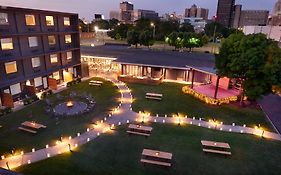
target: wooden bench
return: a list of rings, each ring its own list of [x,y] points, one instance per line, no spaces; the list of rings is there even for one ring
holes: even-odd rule
[[[93,83],[89,83],[89,85],[94,86],[101,86],[103,84]]]
[[[163,99],[159,97],[149,96],[145,96],[146,99],[161,100]]]
[[[127,133],[132,134],[146,136],[146,137],[150,136],[150,134],[138,132],[132,131],[126,131]]]
[[[231,152],[225,151],[216,150],[210,149],[205,149],[204,147],[203,151],[209,153],[213,153],[227,155],[231,155]]]
[[[35,134],[38,132],[30,129],[29,129],[21,127],[18,127],[18,129],[24,131]]]
[[[140,160],[142,163],[146,163],[158,165],[162,166],[171,167],[171,163],[162,162],[153,160],[142,159]]]

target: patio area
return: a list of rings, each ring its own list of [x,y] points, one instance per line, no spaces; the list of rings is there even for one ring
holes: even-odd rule
[[[211,98],[214,98],[214,96],[216,88],[214,85],[210,84],[208,85],[204,85],[196,86],[195,85],[193,89],[197,92]],[[218,88],[217,97],[217,99],[222,99],[231,97],[236,96],[240,95],[239,94],[239,90],[233,89],[231,89],[227,90],[222,88]]]

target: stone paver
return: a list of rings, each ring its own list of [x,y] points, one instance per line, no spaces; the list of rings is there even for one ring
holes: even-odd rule
[[[116,109],[116,111],[114,111],[106,117],[101,121],[96,121],[96,125],[92,128],[71,139],[67,138],[63,138],[62,142],[59,141],[57,145],[31,152],[20,155],[8,157],[0,161],[0,167],[5,168],[14,168],[19,166],[36,162],[54,156],[77,149],[80,146],[88,142],[93,140],[100,135],[106,132],[110,132],[110,126],[116,126],[132,122],[141,122],[144,118],[144,122],[171,123],[183,125],[185,124],[194,125],[211,129],[227,132],[233,132],[243,134],[252,134],[275,140],[281,141],[280,135],[275,133],[269,132],[247,127],[229,125],[217,124],[210,122],[206,121],[202,121],[199,119],[185,117],[183,118],[176,118],[161,116],[147,116],[143,118],[142,115],[132,111],[131,109],[132,99],[132,95],[129,88],[123,83],[113,78],[109,78],[108,80],[115,84],[119,89],[121,93],[121,97],[122,101]]]

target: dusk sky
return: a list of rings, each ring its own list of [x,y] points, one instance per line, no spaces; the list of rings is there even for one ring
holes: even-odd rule
[[[0,5],[9,6],[25,7],[30,8],[42,9],[58,11],[72,12],[79,13],[79,18],[85,17],[88,19],[92,19],[94,13],[100,13],[104,14],[106,18],[109,16],[109,10],[118,10],[120,0],[0,0]],[[209,16],[213,16],[216,12],[217,0],[130,0],[134,5],[135,9],[140,9],[155,10],[161,15],[165,13],[170,13],[175,12],[178,14],[183,14],[185,8],[189,7],[193,4],[197,4],[198,6],[210,9]],[[237,0],[235,4],[242,4],[244,9],[264,9],[272,11],[274,4],[277,0]]]

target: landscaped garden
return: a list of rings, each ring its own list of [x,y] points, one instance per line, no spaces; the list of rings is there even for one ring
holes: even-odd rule
[[[103,135],[93,141],[78,148],[72,153],[67,153],[32,164],[21,167],[15,170],[28,175],[45,175],[47,171],[48,174],[57,175],[62,174],[66,175],[75,174],[83,175],[94,174],[119,174],[128,175],[135,174],[139,175],[188,174],[202,174],[206,175],[221,174],[231,174],[235,175],[244,174],[273,174],[279,174],[281,170],[280,158],[281,146],[281,142],[268,140],[256,136],[223,132],[201,128],[196,126],[186,125],[179,126],[170,124],[152,124],[153,130],[151,136],[147,138],[139,136],[126,135],[127,125],[122,126],[112,133]],[[166,168],[149,165],[144,165],[140,163],[141,153],[144,148],[165,151],[173,153],[172,164],[172,168]],[[225,156],[203,153],[200,140],[208,140],[226,142],[230,143],[232,156]]]
[[[242,108],[238,106],[232,105],[228,105],[216,106],[208,105],[193,97],[189,95],[182,92],[182,87],[185,85],[174,83],[162,83],[161,85],[155,86],[144,85],[134,84],[127,84],[132,91],[134,101],[132,105],[134,111],[139,112],[137,111],[147,112],[154,116],[157,114],[160,116],[166,116],[170,117],[173,115],[187,115],[188,117],[192,117],[201,118],[206,121],[214,119],[225,124],[231,125],[233,123],[241,125],[247,124],[245,125],[252,127],[259,125],[266,130],[273,131],[272,127],[266,118],[264,114],[260,109],[246,108]],[[155,100],[149,100],[145,98],[145,94],[149,92],[164,94],[161,101]]]
[[[12,149],[15,149],[17,155],[19,151],[30,152],[32,148],[39,149],[44,148],[46,144],[53,145],[62,137],[74,136],[79,132],[85,132],[94,119],[102,118],[114,107],[118,104],[116,98],[120,97],[118,90],[112,83],[99,78],[93,78],[96,80],[103,81],[103,85],[101,87],[97,86],[88,86],[90,80],[73,85],[67,89],[58,94],[54,94],[46,98],[52,103],[51,107],[48,107],[45,100],[39,101],[28,106],[23,109],[4,116],[0,117],[0,125],[2,126],[0,129],[0,155],[6,154],[11,154]],[[47,108],[53,108],[57,105],[70,100],[71,99],[77,100],[78,104],[76,105],[83,107],[87,102],[86,98],[81,98],[86,95],[91,97],[94,102],[93,108],[86,113],[79,113],[74,116],[55,115],[46,111]],[[34,134],[19,130],[18,127],[22,127],[22,122],[30,121],[44,125],[46,128],[38,130],[38,133]],[[70,97],[70,94],[75,94],[76,97]]]

